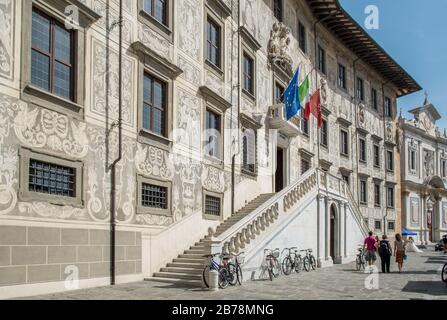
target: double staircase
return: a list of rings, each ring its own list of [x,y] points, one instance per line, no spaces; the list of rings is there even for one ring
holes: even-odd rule
[[[178,283],[183,285],[198,286],[202,286],[202,273],[205,261],[203,257],[207,253],[205,249],[205,242],[209,236],[206,236],[197,242],[182,254],[175,258],[158,272],[154,273],[153,280],[161,282]],[[261,194],[232,216],[227,219],[218,226],[213,236],[217,237],[229,229],[274,196],[273,192],[272,194]]]

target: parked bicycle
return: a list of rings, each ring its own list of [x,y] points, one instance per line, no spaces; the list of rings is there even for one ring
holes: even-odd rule
[[[236,255],[232,255],[233,259],[234,257],[235,277],[234,275],[231,283],[230,281],[230,285],[236,285],[237,283],[240,285],[242,285],[243,279],[242,268],[241,266],[244,262],[244,255],[243,257],[244,252],[242,252]]]
[[[359,253],[357,254],[356,259],[356,271],[365,270],[366,264],[366,260],[365,251],[363,247],[359,248],[358,249]]]
[[[278,277],[281,271],[281,267],[279,262],[280,250],[281,249],[277,248],[273,250],[269,249],[264,249],[264,255],[267,251],[267,255],[265,257],[267,270],[269,274],[270,281],[273,281],[273,277],[274,278]]]
[[[300,250],[300,252],[305,252],[305,255],[303,259],[303,266],[306,271],[309,272],[312,270],[316,270],[317,269],[317,265],[316,260],[313,254],[313,250],[311,249],[306,249],[304,250]]]
[[[447,263],[445,264],[444,264],[441,275],[442,281],[446,283],[447,285]]]
[[[236,267],[234,264],[229,262],[231,258],[229,255],[224,255],[220,253],[209,255],[205,255],[202,257],[210,259],[210,263],[205,266],[202,273],[202,278],[204,283],[207,288],[209,288],[208,277],[211,270],[216,270],[218,273],[218,282],[219,288],[223,289],[227,288],[229,284],[235,285],[234,279],[236,278],[237,283]],[[218,263],[215,259],[217,257],[221,258]]]
[[[282,262],[282,270],[285,275],[290,275],[294,269],[296,273],[298,273],[302,270],[303,264],[302,258],[297,249],[299,249],[297,247],[293,247],[291,248],[286,248],[282,251],[281,255],[284,251],[288,251],[287,255],[284,258]]]

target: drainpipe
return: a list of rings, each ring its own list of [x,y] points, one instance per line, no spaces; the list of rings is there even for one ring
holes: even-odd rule
[[[360,160],[359,153],[359,149],[358,132],[357,128],[358,122],[358,115],[357,108],[359,100],[358,101],[357,92],[357,71],[356,66],[357,62],[361,59],[358,57],[353,61],[354,94],[353,98],[354,102],[354,106],[353,111],[355,118],[355,142],[356,158],[352,157],[353,165],[356,169],[357,177],[353,183],[354,188],[358,191],[353,194],[357,194],[357,199],[360,205],[359,196],[359,158]]]
[[[118,157],[111,165],[111,182],[110,217],[110,228],[111,226],[110,235],[110,279],[111,285],[115,285],[116,281],[115,255],[116,243],[115,245],[116,239],[116,167],[122,158],[122,52],[123,13],[123,6],[122,0],[119,0],[119,7],[119,61],[118,65],[119,71],[119,77],[118,82],[119,94],[118,101],[119,99],[118,114],[118,122],[113,123],[111,129],[116,126],[118,126],[118,134],[119,138],[118,147]]]
[[[234,153],[232,157],[231,172],[232,172],[231,179],[232,180],[231,185],[231,215],[235,215],[235,162],[236,156],[240,154],[240,109],[241,91],[240,82],[241,72],[240,68],[241,60],[241,49],[240,45],[241,41],[240,28],[240,0],[238,0],[238,14],[237,35],[238,33],[237,39],[238,43],[237,47],[238,51],[238,57],[237,61],[238,65],[237,70],[238,70],[237,81],[238,98],[237,105],[237,122],[238,138],[237,142],[239,145],[237,148],[237,153]],[[231,93],[231,99],[233,99],[233,93]],[[232,52],[233,50],[233,41],[232,42]],[[232,4],[233,7],[233,1]]]

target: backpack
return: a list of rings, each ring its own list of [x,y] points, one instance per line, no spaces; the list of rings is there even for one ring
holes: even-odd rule
[[[384,240],[380,241],[380,245],[379,246],[378,251],[380,255],[389,255],[391,254],[389,245],[388,241],[382,241]]]

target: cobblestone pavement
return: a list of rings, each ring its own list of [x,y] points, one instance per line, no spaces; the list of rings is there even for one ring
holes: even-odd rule
[[[272,282],[265,280],[246,281],[242,287],[233,287],[215,292],[209,292],[202,289],[193,288],[185,289],[171,284],[149,281],[106,287],[81,290],[43,296],[36,296],[31,299],[79,299],[98,300],[107,299],[150,300],[155,299],[194,300],[212,299],[219,300],[232,299],[236,300],[245,299],[251,300],[278,299],[370,299],[440,299],[447,300],[447,285],[441,282],[441,269],[444,263],[447,263],[447,256],[429,249],[421,253],[409,253],[409,257],[404,266],[404,273],[398,274],[397,267],[393,260],[391,274],[367,274],[355,271],[354,263],[321,269],[308,273],[293,274],[289,276],[281,276]],[[378,280],[379,289],[365,289],[365,280],[368,279],[370,284],[376,283],[374,279]]]

